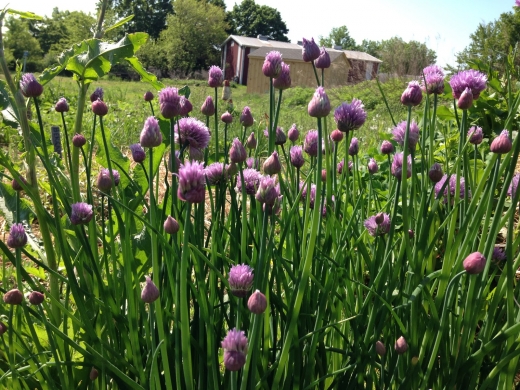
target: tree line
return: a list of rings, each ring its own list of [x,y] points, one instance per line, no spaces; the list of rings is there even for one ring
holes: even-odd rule
[[[112,0],[104,22],[107,27],[124,17],[134,15],[133,19],[118,29],[108,32],[105,38],[118,40],[126,33],[145,31],[151,38],[138,52],[138,56],[145,67],[152,68],[165,74],[175,72],[179,75],[187,75],[215,64],[219,64],[221,59],[220,45],[229,34],[254,37],[260,34],[274,40],[289,42],[288,29],[279,11],[272,7],[256,4],[254,0],[244,0],[227,12],[224,0]],[[51,16],[39,21],[10,18],[6,19],[5,50],[8,61],[13,67],[18,60],[21,64],[25,51],[29,54],[26,60],[26,71],[39,71],[55,63],[58,55],[74,43],[90,38],[96,21],[94,16],[80,12],[61,11],[55,7]],[[424,67],[435,62],[437,54],[423,43],[416,41],[405,41],[399,37],[379,41],[365,40],[358,44],[350,35],[347,26],[333,27],[328,36],[317,38],[321,46],[329,47],[340,46],[344,49],[367,52],[383,61],[380,71],[400,75],[418,75]],[[457,63],[453,68],[462,67],[474,57],[498,65],[520,38],[520,15],[517,7],[513,12],[502,14],[499,20],[486,24],[480,24],[471,36],[471,44],[457,56]]]

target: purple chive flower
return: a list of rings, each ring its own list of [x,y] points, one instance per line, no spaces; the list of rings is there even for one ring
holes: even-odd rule
[[[443,173],[442,166],[438,163],[434,163],[427,174],[432,182],[437,183],[443,178]]]
[[[305,161],[302,152],[302,147],[298,145],[296,146],[292,146],[290,149],[290,161],[292,165],[298,169],[299,169],[303,166]]]
[[[513,176],[511,183],[508,189],[507,195],[514,199],[516,192],[516,191],[518,187],[518,184],[520,180],[520,174],[517,174]]]
[[[367,115],[363,103],[359,100],[354,98],[350,104],[346,102],[342,103],[334,112],[334,119],[336,123],[339,130],[343,132],[347,132],[353,130],[359,129],[365,122]]]
[[[11,289],[4,294],[3,299],[4,303],[12,305],[17,305],[21,304],[23,300],[23,296],[22,292],[18,289]]]
[[[85,145],[87,141],[84,135],[82,134],[75,134],[72,139],[72,142],[74,146],[80,148]]]
[[[181,164],[180,168],[179,168],[178,196],[181,200],[193,203],[202,203],[205,199],[205,186],[206,180],[204,172],[204,164],[196,161],[191,162],[186,160],[185,164]]]
[[[32,306],[33,305],[40,305],[45,299],[45,298],[44,294],[38,291],[32,291],[29,295],[28,299]]]
[[[142,289],[141,296],[142,301],[146,303],[151,303],[155,301],[159,298],[159,291],[158,289],[152,280],[149,276],[145,276],[146,280],[144,288]]]
[[[449,82],[452,89],[452,92],[455,99],[459,99],[466,88],[470,88],[474,100],[478,99],[481,92],[486,88],[487,76],[483,73],[476,70],[471,69],[469,70],[462,71],[451,77],[450,82]]]
[[[161,145],[162,141],[162,135],[160,129],[158,120],[155,117],[151,116],[146,119],[142,132],[141,130],[140,137],[140,143],[143,148],[152,148]]]
[[[28,239],[23,224],[19,223],[14,223],[10,229],[9,236],[7,240],[7,245],[11,248],[21,248],[26,245]]]
[[[484,269],[486,265],[486,258],[482,253],[478,252],[473,252],[465,258],[463,262],[463,266],[468,274],[476,274],[481,273]]]
[[[210,133],[208,127],[202,122],[192,117],[181,118],[175,126],[174,129],[174,138],[176,143],[178,143],[181,147],[188,146],[190,147],[190,156],[192,151],[205,149],[208,145],[210,140]]]
[[[220,67],[216,66],[211,66],[208,73],[209,73],[208,78],[208,83],[209,87],[214,88],[221,87],[223,83],[224,79],[224,76],[222,71]]]
[[[282,56],[280,52],[276,51],[271,51],[266,55],[262,69],[263,74],[267,77],[272,78],[276,78],[280,75],[282,68]]]
[[[444,91],[444,73],[440,67],[436,65],[431,65],[423,69],[424,77],[426,81],[426,85],[424,85],[424,79],[421,80],[422,86],[421,84],[421,89],[429,94],[442,94]]]
[[[240,124],[246,128],[251,127],[254,123],[254,119],[250,109],[247,105],[243,110],[240,116]]]
[[[319,86],[316,90],[311,100],[308,105],[308,114],[312,117],[318,117],[316,118],[326,117],[330,112],[331,108],[329,99],[323,87]]]
[[[371,217],[364,221],[364,226],[368,231],[370,235],[374,237],[381,236],[388,233],[390,230],[390,218],[388,214],[384,213],[380,213]]]
[[[246,147],[249,149],[255,149],[257,145],[257,140],[256,140],[254,132],[251,132],[251,133],[247,140],[246,141]]]
[[[303,150],[312,157],[316,157],[317,156],[318,146],[318,131],[316,130],[309,130],[305,136]]]
[[[100,191],[104,192],[108,192],[112,187],[112,181],[109,169],[104,168],[99,171],[97,180],[96,185]],[[120,181],[120,175],[118,171],[112,168],[112,173],[114,181],[114,185],[117,186]]]
[[[260,183],[260,180],[262,176],[258,170],[252,168],[248,168],[243,170],[244,182],[245,186],[246,194],[251,195],[255,195]],[[236,186],[236,191],[241,193],[242,189],[242,183],[240,175],[237,175]]]
[[[258,158],[250,157],[246,159],[246,164],[247,168],[252,168],[258,170],[260,169],[260,159]]]
[[[417,81],[411,81],[406,88],[403,93],[401,97],[401,103],[406,106],[412,107],[420,104],[422,100],[422,93],[420,85]]]
[[[508,130],[504,129],[492,142],[490,146],[490,151],[494,153],[500,154],[504,154],[509,152],[512,148],[512,142],[510,138],[509,139],[509,134]]]
[[[225,182],[227,179],[227,172],[223,163],[219,162],[214,162],[206,167],[204,171],[208,185],[216,185]]]
[[[407,127],[407,121],[403,121],[399,123],[392,131],[393,136],[393,140],[397,142],[401,147],[404,147],[405,136]],[[415,151],[416,145],[419,139],[419,128],[416,122],[413,119],[410,125],[409,134],[408,138],[409,150],[411,152]]]
[[[21,91],[24,96],[29,98],[34,97],[32,98],[39,97],[43,92],[43,86],[36,80],[35,76],[31,73],[27,73],[22,75],[20,82],[20,87]]]
[[[359,143],[357,138],[355,137],[354,136],[351,140],[351,142],[349,148],[348,153],[350,156],[354,156],[358,154],[359,150]]]
[[[18,176],[12,180],[11,185],[12,189],[16,191],[22,191],[23,189],[22,185],[20,184],[22,183],[26,185],[28,185],[28,183],[26,179],[22,176]]]
[[[391,165],[391,174],[399,180],[401,180],[403,168],[403,154],[402,152],[394,154],[394,157],[393,161]],[[408,155],[407,160],[407,166],[405,167],[406,173],[406,178],[410,178],[411,176],[411,168],[412,162],[411,157],[412,156]]]
[[[449,181],[447,175],[444,175],[440,181],[436,183],[434,188],[436,199],[439,195],[441,190],[445,183],[448,179],[448,183],[443,193],[444,199],[444,203],[447,203],[448,191],[450,192],[450,199],[452,203],[455,197],[456,185],[456,174],[452,174],[449,178]],[[460,199],[464,198],[465,194],[465,181],[464,177],[460,177],[459,184],[460,191],[459,192]]]
[[[375,159],[371,158],[369,161],[368,166],[368,170],[370,174],[374,174],[378,172],[378,165]]]
[[[315,67],[318,69],[325,69],[330,67],[331,63],[330,56],[326,50],[323,46],[320,51],[320,54],[318,58],[314,60]]]
[[[177,233],[178,232],[180,228],[179,224],[176,219],[171,216],[168,216],[165,221],[163,225],[164,231],[168,234],[172,235]]]
[[[275,137],[275,145],[282,145],[286,143],[287,138],[283,130],[283,128],[279,127],[276,128]]]
[[[307,193],[308,191],[309,201],[309,207],[310,209],[314,209],[314,207],[316,199],[316,185],[313,183],[311,183],[309,192],[307,186],[303,187],[302,196],[302,201],[306,202]],[[300,183],[300,188],[302,187],[302,183]]]
[[[278,174],[281,170],[281,163],[280,163],[278,154],[275,150],[268,159],[267,158],[263,165],[263,169],[265,174],[270,175]]]
[[[278,76],[274,79],[273,80],[273,87],[279,90],[283,90],[287,89],[291,87],[290,66],[282,62],[281,67],[281,69]]]
[[[101,117],[105,116],[108,112],[108,108],[107,104],[103,101],[99,99],[91,103],[93,104],[91,106],[91,107],[94,114]]]
[[[57,102],[55,106],[55,111],[59,113],[68,112],[69,110],[69,105],[67,101],[64,97],[61,97]]]
[[[460,109],[468,109],[472,107],[473,101],[473,95],[470,89],[471,88],[466,87],[464,91],[461,93],[460,97],[457,102],[457,107]]]
[[[145,151],[142,146],[138,143],[129,146],[132,156],[133,160],[137,163],[140,163],[144,161],[146,156]]]
[[[320,55],[320,50],[317,44],[315,42],[313,37],[310,41],[305,38],[303,38],[302,51],[302,57],[303,61],[308,62],[316,60]]]
[[[201,113],[206,116],[213,116],[215,112],[215,108],[213,100],[211,96],[207,96],[206,100],[204,102],[201,107]]]
[[[503,248],[496,246],[495,246],[492,253],[492,260],[496,262],[501,262],[505,260],[506,260],[506,255]]]
[[[253,269],[248,266],[249,265],[241,264],[230,267],[228,281],[230,288],[232,294],[240,298],[244,298],[251,289],[253,284],[254,275],[253,274]]]
[[[255,314],[261,314],[266,310],[267,306],[267,300],[264,294],[262,293],[257,289],[250,297],[247,304],[250,311]]]
[[[520,7],[520,0],[515,0],[515,5],[516,7]]]
[[[180,103],[181,97],[178,93],[177,88],[171,87],[164,87],[159,93],[159,99],[160,111],[163,117],[167,119],[175,118],[173,117],[180,115],[181,109],[181,105]]]
[[[232,114],[227,111],[221,115],[221,121],[226,124],[231,124],[233,122],[233,118]]]
[[[267,175],[262,177],[261,177],[257,192],[256,191],[255,197],[260,203],[265,204],[263,203],[272,205],[277,197],[279,196],[279,190],[277,190],[277,186],[276,179]]]
[[[343,158],[337,165],[337,170],[338,174],[342,174],[345,162],[345,161]],[[353,168],[353,163],[350,159],[348,162],[348,171],[351,172]]]
[[[384,140],[381,145],[381,147],[380,149],[382,154],[387,155],[388,155],[394,152],[394,147],[392,143],[390,141]]]
[[[237,371],[241,369],[245,364],[248,347],[248,341],[244,333],[244,331],[240,331],[235,328],[230,330],[224,339],[221,343],[221,345],[224,350],[224,364],[227,370],[232,371]]]
[[[193,107],[189,99],[184,96],[181,96],[180,99],[180,111],[179,115],[184,117],[189,115],[188,114],[193,110]]]
[[[154,95],[151,91],[147,91],[147,93],[146,91],[143,97],[146,102],[149,102],[153,100],[154,99]]]
[[[338,143],[342,141],[344,137],[343,133],[340,130],[336,129],[331,132],[330,138],[333,142]]]
[[[104,96],[104,92],[102,88],[100,87],[99,87],[94,90],[94,92],[90,95],[90,99],[91,103],[92,103],[98,100],[103,100]]]
[[[83,202],[79,202],[71,205],[71,211],[70,220],[71,224],[75,225],[84,224],[88,224],[92,220],[93,216],[93,206],[89,204]]]
[[[230,161],[234,162],[235,163],[241,163],[245,161],[247,157],[247,153],[244,147],[238,138],[234,138],[232,142],[232,144],[229,151],[229,155]]]
[[[294,143],[295,142],[298,140],[299,136],[299,132],[297,128],[296,124],[293,124],[289,130],[287,135],[289,140]]]
[[[483,132],[481,127],[472,126],[469,130],[467,135],[471,144],[478,145],[482,142],[483,138]]]
[[[395,343],[394,348],[398,355],[399,354],[404,354],[408,349],[409,348],[406,340],[402,335]]]

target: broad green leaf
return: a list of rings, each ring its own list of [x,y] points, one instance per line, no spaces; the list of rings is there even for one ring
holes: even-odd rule
[[[437,115],[439,119],[443,120],[447,120],[447,121],[451,120],[455,120],[455,116],[453,112],[446,107],[444,106],[438,106],[437,111]]]
[[[11,9],[8,9],[6,13],[13,14],[23,17],[22,18],[28,19],[39,20],[43,20],[43,17],[40,16],[34,13],[26,11],[19,11]]]
[[[6,83],[2,80],[0,80],[0,110],[4,110],[9,107],[10,103],[9,93],[8,92]]]
[[[137,164],[133,170],[133,175],[132,177],[135,182],[140,188],[141,193],[145,194],[148,190],[149,184],[145,174],[141,165]],[[164,153],[166,149],[166,146],[163,142],[160,146],[154,148],[153,155],[153,163],[154,175],[158,170],[163,158]],[[147,153],[147,158],[143,161],[143,165],[148,169],[149,163],[149,153]]]
[[[157,80],[157,78],[154,74],[147,72],[139,61],[137,57],[133,56],[125,59],[132,67],[141,77],[141,81],[147,82],[151,85],[157,90],[164,88],[164,84]]]
[[[179,90],[178,92],[179,94],[184,96],[189,99],[191,92],[190,88],[186,85],[180,89]]]
[[[12,224],[14,221],[12,217],[16,210],[16,191],[12,189],[11,185],[0,183],[0,211],[5,217],[9,224]],[[22,198],[20,201],[20,221],[28,221],[34,213],[31,209],[28,201]]]
[[[105,33],[115,29],[123,25],[128,22],[134,18],[134,15],[131,15],[122,19],[121,19],[111,26],[106,29],[105,28]]]

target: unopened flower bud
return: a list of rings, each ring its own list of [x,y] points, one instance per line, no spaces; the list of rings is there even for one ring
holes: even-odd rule
[[[338,143],[342,141],[344,136],[342,132],[338,129],[334,129],[336,130],[333,130],[330,136],[331,140],[334,142]]]
[[[399,354],[404,354],[408,349],[408,345],[405,338],[402,335],[395,343],[395,347],[394,345],[395,351]]]
[[[257,145],[257,140],[256,140],[254,132],[252,132],[246,141],[246,147],[250,149],[255,149]]]
[[[80,148],[85,145],[87,141],[84,135],[82,134],[75,134],[72,139],[72,142],[75,147]]]
[[[509,137],[509,135],[508,130],[503,130],[498,137],[495,138],[491,144],[490,147],[491,152],[499,154],[504,154],[509,152],[512,148],[512,143]]]
[[[221,117],[221,121],[225,123],[226,124],[230,124],[234,121],[233,120],[232,114],[226,111]]]
[[[434,163],[430,169],[428,173],[429,177],[432,182],[437,183],[442,179],[443,175],[443,171],[441,165],[438,163]]]
[[[163,227],[164,225],[164,231],[169,234],[171,235],[176,234],[179,230],[180,227],[178,222],[171,216],[168,216],[165,221]]]
[[[232,143],[231,147],[229,151],[229,155],[230,161],[236,163],[240,163],[244,162],[247,158],[247,153],[244,147],[238,138],[235,138],[232,142]]]
[[[18,289],[12,289],[4,294],[3,299],[4,303],[12,305],[17,305],[21,304],[23,300],[23,296],[22,292]]]
[[[380,341],[376,341],[375,346],[376,353],[381,356],[384,356],[386,353],[386,348],[384,344]]]
[[[97,369],[93,367],[92,368],[89,375],[90,380],[94,381],[95,380],[97,379],[99,374]]]
[[[248,300],[248,307],[251,312],[255,314],[261,314],[266,310],[267,306],[267,301],[265,295],[262,293],[257,289],[250,297]]]
[[[479,252],[474,252],[467,256],[463,263],[464,268],[468,274],[476,274],[481,273],[484,269],[486,265],[486,258]]]
[[[0,336],[4,334],[7,330],[7,326],[2,322],[0,320]]]
[[[108,112],[108,108],[107,104],[103,101],[99,99],[92,103],[92,110],[94,114],[100,116],[100,117],[105,116]]]
[[[31,292],[28,299],[31,304],[34,305],[39,305],[44,301],[45,297],[43,293],[36,291],[32,291],[34,292]]]
[[[457,102],[457,107],[460,109],[470,109],[473,103],[473,95],[470,88],[466,87],[464,91],[462,93],[460,97]]]
[[[151,91],[147,91],[144,95],[143,97],[146,102],[149,102],[153,100],[154,98],[154,96],[152,92]]]
[[[279,173],[281,170],[281,163],[280,163],[278,154],[275,150],[270,157],[264,162],[263,167],[264,173],[269,175],[273,175]]]
[[[159,291],[158,289],[149,276],[146,276],[146,282],[144,287],[141,293],[141,299],[146,303],[151,303],[158,299],[159,297]]]

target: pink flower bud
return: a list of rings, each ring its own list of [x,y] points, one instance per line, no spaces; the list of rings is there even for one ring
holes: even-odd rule
[[[405,338],[402,335],[395,343],[394,350],[399,354],[404,354],[408,349],[408,345]]]
[[[463,263],[464,268],[468,274],[476,274],[481,273],[484,269],[486,265],[486,258],[479,252],[474,252],[467,256]]]
[[[265,295],[258,290],[256,290],[250,297],[248,300],[248,307],[251,312],[255,314],[261,314],[266,310],[267,306],[267,301]]]

